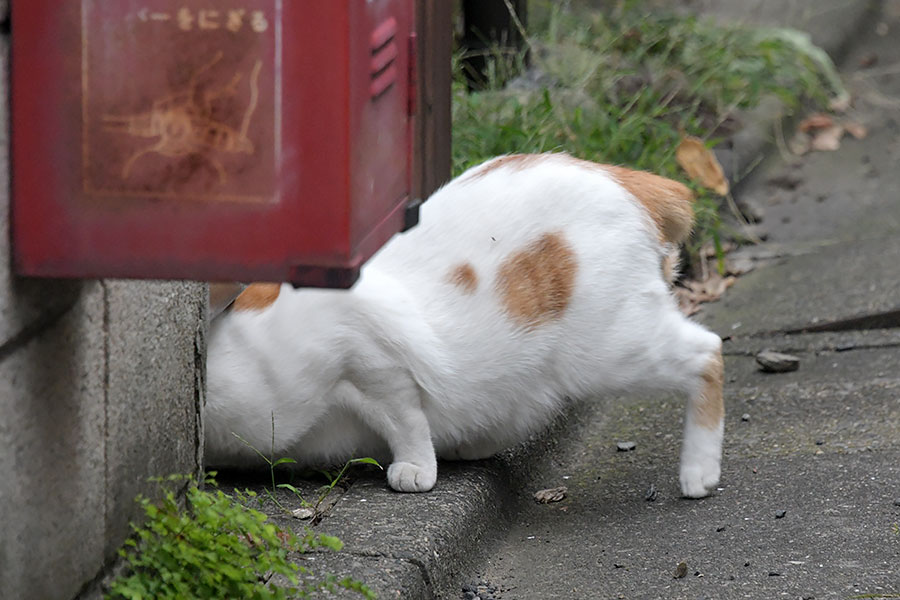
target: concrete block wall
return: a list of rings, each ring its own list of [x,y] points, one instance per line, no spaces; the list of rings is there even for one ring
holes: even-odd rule
[[[199,417],[204,398],[203,359],[205,351],[206,285],[195,283],[171,282],[26,280],[10,273],[9,190],[8,34],[0,37],[0,302],[0,578],[0,597],[14,599],[68,599],[97,596],[97,583],[129,532],[128,522],[140,515],[133,500],[139,492],[153,492],[148,476],[198,472],[202,458],[202,430]],[[6,22],[8,2],[0,0],[0,17]]]

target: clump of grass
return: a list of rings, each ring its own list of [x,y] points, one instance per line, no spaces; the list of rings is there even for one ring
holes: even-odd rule
[[[805,102],[823,103],[838,92],[833,74],[823,67],[821,56],[782,31],[725,27],[691,17],[642,12],[638,2],[621,2],[604,12],[544,0],[530,4],[528,39],[531,67],[526,67],[525,56],[499,50],[490,57],[485,90],[469,93],[458,67],[453,99],[453,165],[454,175],[490,157],[505,153],[563,151],[582,158],[647,170],[691,184],[675,162],[675,151],[684,132],[701,138],[712,145],[731,134],[738,126],[733,117],[738,110],[755,108],[765,96],[777,96],[790,108]],[[693,185],[697,195],[694,251],[707,242],[719,243],[721,199]],[[507,85],[512,72],[524,72],[531,83]]]
[[[374,593],[361,583],[350,578],[340,579],[327,575],[315,579],[308,570],[290,561],[290,552],[305,552],[318,547],[340,550],[343,544],[337,538],[308,532],[302,538],[269,522],[267,516],[244,505],[255,495],[252,491],[236,492],[233,497],[219,490],[209,491],[202,489],[190,478],[177,475],[158,480],[164,487],[161,502],[154,502],[145,497],[137,498],[147,518],[144,526],[132,525],[133,535],[119,552],[126,564],[126,572],[111,584],[106,599],[168,599],[199,598],[209,599],[244,598],[256,600],[311,597],[319,592],[345,589],[354,591],[366,598],[375,598]],[[171,487],[187,479],[189,483],[185,494],[186,508],[182,507]],[[211,474],[205,482],[210,487],[216,486]],[[288,583],[275,583],[276,576]]]

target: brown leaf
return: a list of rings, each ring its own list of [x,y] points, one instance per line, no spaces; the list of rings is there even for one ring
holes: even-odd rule
[[[830,127],[834,125],[834,120],[830,115],[823,113],[814,113],[800,122],[798,126],[798,131],[807,132],[814,129],[822,129]]]
[[[315,510],[311,507],[301,507],[291,511],[291,515],[295,518],[300,519],[310,519],[315,516]]]
[[[840,147],[840,141],[844,133],[844,127],[840,125],[835,125],[817,132],[811,141],[811,149],[818,151],[837,151]]]
[[[682,313],[689,316],[699,311],[701,304],[716,301],[723,295],[728,288],[736,282],[736,277],[732,276],[724,277],[713,271],[706,280],[686,280],[681,282],[681,287],[676,288],[674,292],[679,304]]]
[[[567,492],[567,487],[563,486],[558,487],[538,491],[533,495],[536,502],[543,504],[558,502],[566,498]]]
[[[868,131],[866,127],[860,123],[851,121],[844,123],[844,128],[846,131],[848,133],[856,139],[861,140],[867,137]]]
[[[729,186],[720,164],[713,154],[700,139],[692,136],[684,136],[681,141],[676,151],[676,160],[692,180],[722,196],[727,195],[729,191]]]

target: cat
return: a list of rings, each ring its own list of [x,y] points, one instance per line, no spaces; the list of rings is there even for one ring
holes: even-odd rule
[[[205,415],[206,456],[210,465],[247,466],[260,459],[236,434],[259,450],[293,458],[306,465],[331,464],[356,456],[388,456],[392,461],[387,470],[388,485],[399,492],[425,492],[437,481],[437,458],[481,460],[524,440],[559,414],[567,397],[584,397],[600,393],[656,389],[681,391],[688,396],[680,471],[681,492],[687,497],[705,497],[719,482],[723,426],[721,338],[681,315],[671,292],[672,256],[693,227],[692,194],[684,185],[653,174],[579,160],[564,154],[504,155],[470,169],[434,193],[422,208],[420,225],[391,239],[364,267],[359,282],[350,290],[293,289],[290,285],[252,284],[210,326],[208,360],[208,393]]]

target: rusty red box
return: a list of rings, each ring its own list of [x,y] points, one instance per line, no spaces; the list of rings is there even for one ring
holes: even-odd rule
[[[362,264],[409,219],[411,121],[414,107],[413,52],[414,9],[412,0],[12,0],[13,203],[12,224],[14,263],[18,274],[37,276],[289,281],[299,285],[350,286]]]

